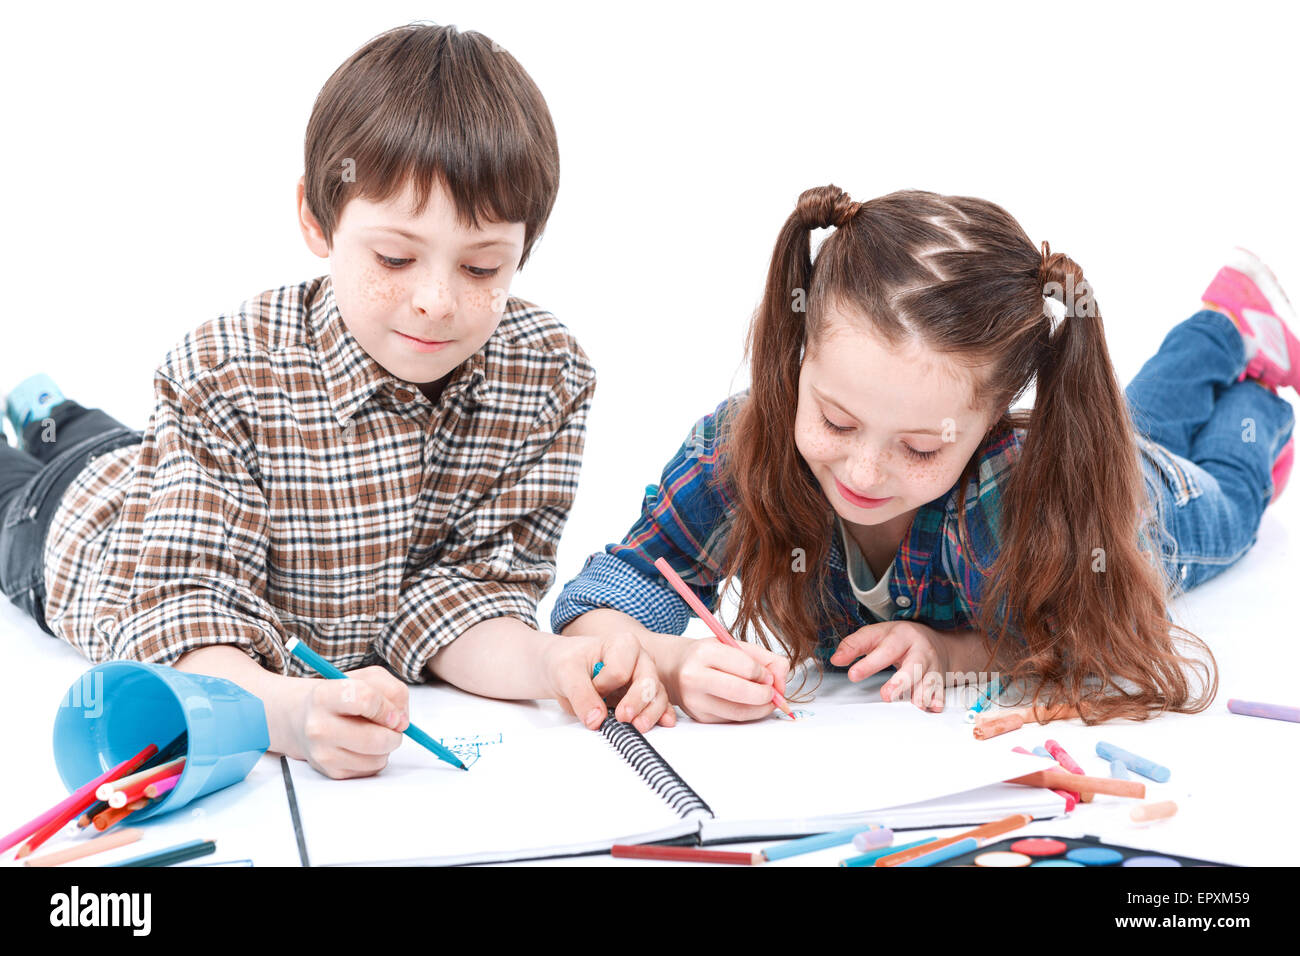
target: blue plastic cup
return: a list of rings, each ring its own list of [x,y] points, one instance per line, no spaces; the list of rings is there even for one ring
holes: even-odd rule
[[[162,797],[130,815],[133,821],[181,808],[193,800],[243,780],[270,745],[263,701],[226,679],[175,670],[169,666],[120,660],[99,664],[82,675],[63,698],[55,721],[53,741],[57,771],[70,792],[133,756],[152,743],[161,750],[182,732],[188,733],[185,767],[175,786]]]

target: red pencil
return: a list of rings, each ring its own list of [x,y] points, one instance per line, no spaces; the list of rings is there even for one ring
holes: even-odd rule
[[[664,558],[660,557],[654,563],[677,593],[684,599],[695,613],[710,629],[718,640],[730,647],[738,647],[738,643],[708,609],[700,601]],[[773,688],[772,703],[793,720],[796,719],[788,704],[780,693]]]
[[[750,853],[706,850],[687,847],[640,845],[614,845],[611,849],[611,855],[615,857],[690,862],[750,865],[763,863],[761,851]]]
[[[150,744],[137,754],[107,772],[84,785],[57,807],[62,807],[43,825],[29,836],[15,854],[15,859],[25,858],[55,833],[62,829],[67,823],[96,802],[95,791],[100,783],[119,778],[131,772],[159,751],[156,745]]]

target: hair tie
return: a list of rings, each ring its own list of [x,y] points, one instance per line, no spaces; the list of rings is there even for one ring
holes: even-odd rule
[[[844,212],[834,221],[833,225],[837,228],[842,228],[850,222],[862,206],[863,202],[852,202],[846,208]]]
[[[1052,257],[1049,243],[1044,240],[1041,244],[1041,258],[1039,271],[1038,275],[1040,284],[1046,284],[1050,277],[1050,261]]]

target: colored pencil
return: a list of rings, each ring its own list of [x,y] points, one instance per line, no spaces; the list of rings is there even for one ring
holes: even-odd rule
[[[26,836],[26,840],[16,853],[15,859],[24,858],[76,817],[95,800],[94,793],[100,784],[131,772],[158,750],[155,744],[149,744],[138,753],[105,773],[81,786],[72,795],[32,821],[7,836],[0,843],[0,852]]]
[[[1138,781],[1122,780],[1075,775],[1063,770],[1045,770],[1006,780],[1006,782],[1038,787],[1067,787],[1083,793],[1104,794],[1145,799],[1145,785]]]
[[[1084,771],[1062,747],[1059,743],[1049,738],[1045,743],[1044,747],[1063,769],[1074,774],[1083,775]],[[1071,791],[1080,802],[1091,802],[1093,794],[1085,794],[1075,791]]]
[[[900,867],[928,867],[976,849],[979,845],[979,841],[971,837],[967,837],[945,846],[940,846],[896,865]]]
[[[150,799],[155,799],[159,797],[173,789],[179,781],[181,776],[177,775],[161,780],[152,782],[146,785],[144,791],[144,795]]]
[[[1234,714],[1296,722],[1300,722],[1300,707],[1295,707],[1266,703],[1230,699],[1227,704],[1228,710]]]
[[[897,853],[937,842],[938,837],[929,837],[895,847],[885,847],[867,852],[857,856],[841,860],[839,865],[845,867],[857,867],[874,865],[875,861],[884,856]]]
[[[639,845],[613,845],[610,852],[613,857],[672,861],[681,862],[696,862],[749,865],[760,864],[763,860],[762,854],[758,852],[749,853],[708,850],[686,847]]]
[[[121,807],[143,797],[152,797],[156,795],[158,785],[170,781],[166,789],[171,789],[180,778],[182,772],[176,768],[171,768],[171,772],[164,776],[152,779],[141,779],[124,789],[114,791],[109,798],[109,807]],[[146,792],[151,788],[155,790],[154,795]]]
[[[894,854],[882,857],[875,862],[874,866],[896,866],[921,855],[965,839],[984,840],[1024,827],[1032,821],[1031,814],[1015,814],[999,820],[990,822],[965,832],[937,840],[934,845],[928,848],[920,847],[913,849],[902,850]]]
[[[653,562],[673,588],[687,603],[696,614],[709,628],[717,639],[725,645],[734,648],[739,646],[737,642],[710,611],[702,603],[664,558],[660,557]],[[795,716],[782,695],[774,687],[772,697],[772,703],[793,720]]]
[[[1049,788],[1056,794],[1062,797],[1066,802],[1066,813],[1072,811],[1079,801],[1077,793],[1062,789]],[[1036,755],[1031,751],[1020,746],[1012,747],[1014,752],[1018,752],[1028,755]]]
[[[346,675],[306,646],[298,638],[292,637],[286,645],[286,649],[302,660],[323,676],[330,679],[346,679]],[[441,759],[463,770],[469,769],[453,752],[444,747],[413,723],[409,723],[403,733]]]
[[[144,832],[139,828],[125,828],[107,834],[83,841],[79,845],[29,858],[24,861],[24,866],[35,867],[43,867],[56,866],[138,841]]]
[[[148,805],[149,801],[145,798],[140,798],[122,807],[111,807],[96,815],[93,819],[93,824],[96,829],[102,831],[118,822],[133,812]]]
[[[215,840],[195,840],[190,842],[173,846],[153,853],[106,865],[112,867],[150,867],[167,866],[215,852]]]
[[[1169,769],[1150,760],[1137,755],[1104,741],[1099,741],[1096,745],[1096,751],[1097,755],[1109,761],[1117,761],[1129,769],[1156,782],[1167,782],[1172,774]]]
[[[781,859],[853,842],[854,838],[862,833],[870,831],[880,831],[884,829],[880,824],[858,825],[858,826],[810,836],[781,843],[765,849],[760,854],[767,861]]]
[[[188,740],[186,731],[182,731],[163,748],[143,763],[137,770],[142,771],[153,769],[179,756],[184,756],[187,752]],[[94,817],[109,808],[108,801],[100,799],[85,810],[77,822],[78,828],[86,828],[92,824]]]
[[[180,772],[184,768],[185,756],[174,758],[155,767],[143,769],[110,782],[105,783],[98,787],[95,794],[97,799],[103,801],[108,801],[113,791],[126,790],[141,782],[145,783]]]

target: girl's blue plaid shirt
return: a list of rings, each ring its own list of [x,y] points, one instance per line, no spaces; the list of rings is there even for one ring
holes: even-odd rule
[[[689,605],[673,592],[653,565],[658,557],[664,556],[709,609],[717,609],[726,537],[736,508],[715,480],[726,422],[746,396],[744,391],[722,402],[712,413],[701,418],[664,469],[658,486],[647,486],[641,515],[622,541],[588,557],[580,574],[566,584],[552,611],[552,630],[558,632],[579,615],[597,608],[614,608],[631,616],[653,632],[682,634],[690,617]],[[1001,488],[1021,451],[1025,430],[1017,428],[992,432],[976,450],[961,480],[943,496],[920,506],[896,555],[889,590],[896,609],[892,619],[917,621],[938,630],[973,629],[975,614],[999,545]],[[877,620],[857,601],[850,584],[840,535],[831,534],[829,558],[830,585],[842,621],[823,620],[818,629],[818,654],[825,662],[842,638]],[[958,493],[964,481],[965,538],[959,538]]]

